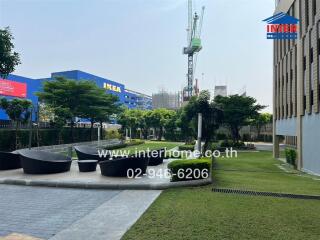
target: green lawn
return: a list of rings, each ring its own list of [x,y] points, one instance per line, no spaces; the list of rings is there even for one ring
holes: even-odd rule
[[[131,146],[123,148],[117,149],[115,149],[115,151],[120,150],[125,150],[131,152],[147,150],[150,149],[148,150],[163,148],[167,148],[167,150],[171,149],[179,145],[183,144],[184,143],[173,142],[155,141],[146,141],[145,143],[138,145]]]
[[[290,172],[289,174],[279,169],[280,162],[273,159],[270,152],[262,152],[258,153],[242,153],[235,159],[220,158],[215,163],[213,172],[214,184],[209,186],[194,188],[173,189],[164,191],[148,210],[126,234],[122,240],[131,240],[158,239],[162,240],[173,239],[197,239],[201,240],[212,239],[319,239],[320,233],[320,201],[314,200],[303,200],[280,198],[250,196],[216,193],[211,192],[212,186],[268,191],[295,193],[316,194],[320,195],[320,182],[305,174],[299,175],[289,167],[282,165]]]
[[[226,158],[222,158],[215,162],[214,167],[216,169],[213,174],[215,179],[214,186],[217,187],[222,187],[243,189],[252,190],[266,191],[290,193],[305,194],[320,194],[320,178],[310,176],[294,170],[286,164],[272,158],[271,152],[260,152],[258,153],[242,153],[236,158],[230,159]],[[283,171],[279,167],[279,165],[287,170],[288,172]],[[318,180],[313,180],[313,178],[318,179]]]

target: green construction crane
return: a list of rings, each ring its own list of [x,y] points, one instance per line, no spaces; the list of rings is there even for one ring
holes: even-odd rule
[[[188,46],[183,48],[183,54],[189,55],[188,56],[188,61],[187,86],[184,90],[184,101],[188,101],[193,94],[193,83],[194,73],[196,62],[195,60],[194,62],[194,55],[198,53],[202,48],[201,41],[201,37],[200,39],[202,26],[204,11],[205,7],[203,5],[200,17],[199,16],[196,12],[193,15],[192,10],[192,0],[188,0],[188,30],[187,28],[188,34]],[[198,26],[198,22],[199,20],[199,24]]]

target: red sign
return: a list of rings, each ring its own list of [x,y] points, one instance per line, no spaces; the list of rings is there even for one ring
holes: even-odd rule
[[[27,92],[27,84],[3,79],[0,79],[0,95],[11,96],[15,97],[26,98]]]

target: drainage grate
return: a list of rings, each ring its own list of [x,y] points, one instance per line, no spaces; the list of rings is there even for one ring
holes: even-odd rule
[[[283,193],[265,192],[252,191],[248,190],[231,189],[217,188],[213,188],[212,191],[215,192],[225,193],[232,194],[241,194],[245,195],[262,196],[266,196],[282,198],[302,199],[309,199],[316,200],[320,200],[320,196],[312,195],[291,194]]]

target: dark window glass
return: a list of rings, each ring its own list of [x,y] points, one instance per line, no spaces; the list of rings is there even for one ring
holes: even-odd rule
[[[308,28],[309,24],[309,2],[308,4],[309,0],[306,0],[305,3],[305,10],[306,24],[306,30]]]

